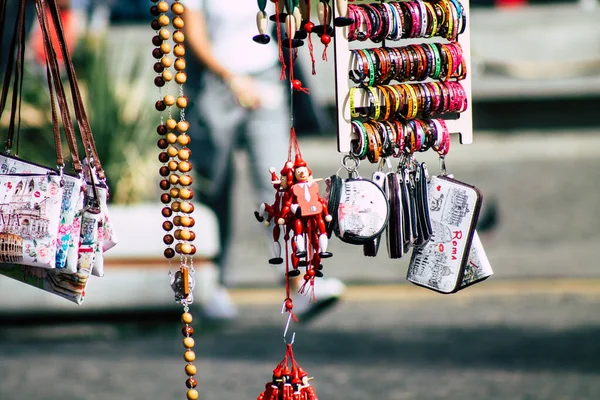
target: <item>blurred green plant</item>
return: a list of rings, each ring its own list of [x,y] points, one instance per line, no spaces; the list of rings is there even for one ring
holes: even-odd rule
[[[147,64],[139,60],[140,56],[133,53],[116,57],[121,60],[129,58],[128,62],[115,68],[115,55],[111,55],[105,41],[83,38],[74,52],[73,58],[80,88],[100,159],[106,173],[111,195],[110,202],[120,204],[132,204],[154,200],[157,192],[151,182],[155,181],[155,143],[152,136],[155,124],[152,103],[148,101],[148,87],[152,87],[146,69]],[[56,165],[51,123],[50,103],[44,69],[31,61],[26,67],[22,100],[22,122],[19,143],[19,155],[25,159],[49,166]],[[70,95],[67,79],[63,77],[68,99]],[[70,154],[63,139],[64,155]],[[3,118],[3,132],[6,126],[6,118]],[[84,154],[80,145],[80,154]]]
[[[90,40],[85,41],[79,56],[84,58],[80,60],[82,79],[86,84],[87,109],[97,149],[108,179],[113,201],[120,204],[130,204],[154,200],[156,191],[153,185],[147,183],[155,181],[156,163],[155,141],[152,135],[156,124],[153,103],[147,101],[147,88],[153,88],[152,81],[148,79],[147,63],[141,61],[139,52],[127,55],[132,58],[125,63],[125,55],[111,56],[105,43]],[[118,74],[111,67],[116,59],[123,60]]]

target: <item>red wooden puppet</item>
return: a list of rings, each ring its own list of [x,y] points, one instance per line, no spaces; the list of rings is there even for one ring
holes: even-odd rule
[[[282,215],[286,215],[291,211],[295,217],[294,220],[294,230],[295,236],[294,240],[296,247],[295,255],[300,258],[309,256],[312,261],[312,254],[307,254],[307,242],[313,246],[313,252],[321,258],[327,258],[332,256],[331,252],[327,252],[328,240],[325,222],[330,222],[332,219],[328,212],[324,201],[320,196],[319,192],[318,181],[313,178],[310,171],[302,158],[298,153],[293,166],[293,170],[294,184],[290,187],[291,195],[287,200],[282,210]],[[286,223],[285,219],[280,218],[277,223],[281,225]],[[313,235],[317,235],[318,231],[317,241],[313,240]]]
[[[273,187],[276,191],[274,204],[270,205],[266,203],[262,203],[258,211],[253,212],[256,218],[259,222],[264,222],[268,226],[273,219],[276,223],[273,232],[273,247],[274,257],[269,260],[269,264],[283,264],[283,259],[281,256],[281,243],[279,242],[281,234],[281,225],[286,225],[291,229],[292,216],[288,210],[287,215],[283,214],[282,210],[291,195],[289,180],[290,172],[293,166],[288,161],[281,171],[280,177],[277,177],[274,167],[270,169]],[[283,219],[283,224],[277,223]]]

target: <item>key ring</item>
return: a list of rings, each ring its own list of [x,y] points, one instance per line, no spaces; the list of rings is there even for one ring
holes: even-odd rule
[[[348,172],[350,178],[360,178],[357,171],[360,164],[360,160],[352,154],[348,154],[343,156],[341,162],[342,166],[338,170],[338,174],[342,167]]]

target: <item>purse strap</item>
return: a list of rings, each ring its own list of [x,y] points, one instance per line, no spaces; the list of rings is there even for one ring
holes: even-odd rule
[[[17,130],[20,130],[20,103],[24,68],[24,52],[25,48],[24,37],[24,26],[26,5],[25,0],[20,0],[18,11],[14,26],[10,47],[8,61],[6,68],[2,90],[0,97],[0,118],[3,113],[8,97],[8,90],[10,86],[11,80],[14,74],[11,111],[6,149],[8,153],[12,147],[15,125],[15,120],[17,120]],[[3,0],[3,13],[2,18],[6,18],[6,0]]]
[[[44,3],[48,3],[53,22],[57,35],[67,74],[71,88],[71,92],[74,108],[80,131],[82,140],[87,157],[93,164],[99,179],[104,181],[105,175],[96,148],[88,118],[85,111],[75,71],[65,38],[64,32],[56,0],[34,0],[44,8]]]
[[[54,98],[56,98],[60,111],[68,146],[72,157],[73,167],[78,174],[82,173],[83,169],[79,156],[75,132],[70,113],[63,84],[60,75],[57,58],[50,37],[48,26],[49,26],[44,7],[37,0],[35,3],[37,15],[42,34],[46,57],[46,69],[52,107],[52,122],[55,141],[55,144],[62,154],[62,150],[58,120],[55,107]],[[63,162],[58,164],[60,167],[64,165],[64,158]],[[53,90],[53,85],[57,89],[55,94]]]
[[[15,69],[10,121],[6,144],[6,152],[10,153],[14,144],[15,118],[17,122],[17,148],[16,154],[18,154],[18,145],[20,134],[20,109],[24,71],[25,35],[25,17],[27,10],[27,0],[19,0],[19,7],[9,51],[9,58],[5,72],[2,90],[0,97],[0,117],[4,111],[8,94],[8,90],[13,72],[13,68]],[[50,43],[47,27],[38,13],[38,18],[42,32],[46,57],[47,78],[50,96],[53,133],[55,146],[57,167],[62,170],[64,163],[64,158],[56,109],[55,100],[58,102],[65,130],[65,134],[71,155],[74,169],[78,174],[83,171],[78,153],[74,131],[68,110],[66,98],[58,70],[55,54]],[[2,0],[0,21],[5,20],[6,16],[6,0]],[[0,45],[2,42],[2,34],[0,30]],[[56,85],[56,92],[53,90]],[[54,58],[54,63],[50,62]]]
[[[58,10],[55,0],[49,0],[51,14],[62,52],[70,82],[75,112],[84,148],[88,161],[95,160],[96,173],[99,179],[105,179],[99,159],[95,151],[95,145],[87,117],[83,105],[73,65],[66,44]],[[47,53],[46,61],[50,61],[50,71],[56,85],[64,103],[68,114],[68,108],[66,102],[66,97],[60,76],[56,54],[53,47],[48,30],[48,23],[45,5],[46,0],[35,0],[36,8],[43,32],[44,40]],[[100,199],[96,181],[96,176],[92,173],[92,167],[90,164],[90,183],[92,186],[92,196],[87,197],[87,207],[96,210],[100,208]],[[71,133],[69,141],[76,147],[74,131],[72,124],[69,129]],[[72,123],[68,118],[69,124]]]

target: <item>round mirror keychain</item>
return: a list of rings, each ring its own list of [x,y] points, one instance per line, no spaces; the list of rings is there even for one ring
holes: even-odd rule
[[[183,86],[187,79],[183,28],[184,22],[182,15],[186,8],[177,0],[170,5],[165,1],[151,0],[153,4],[150,8],[150,13],[154,18],[150,24],[155,33],[151,41],[155,47],[151,53],[156,60],[153,68],[156,73],[154,84],[158,89],[158,99],[155,104],[156,110],[160,112],[160,123],[157,128],[157,132],[160,137],[157,143],[160,152],[158,158],[162,165],[159,170],[161,194],[160,199],[164,206],[162,210],[163,221],[162,228],[165,232],[163,239],[165,245],[164,256],[168,261],[170,282],[176,302],[184,306],[181,320],[184,325],[182,329],[184,349],[185,372],[188,377],[186,381],[188,400],[198,400],[195,360],[192,318],[189,307],[193,302],[194,275],[193,256],[197,251],[193,243],[196,235],[192,229],[195,223],[193,216],[194,207],[192,203],[193,193],[191,186],[193,180],[190,174],[192,167],[190,160],[191,152],[188,146],[190,139],[187,133],[190,124],[185,120],[185,110],[188,104],[188,100],[183,91]],[[177,91],[173,95],[169,89],[173,80]],[[179,266],[174,270],[173,260],[179,257]],[[169,26],[173,27],[173,33],[169,31]],[[170,67],[176,69],[174,75]],[[172,16],[167,15],[170,9]],[[170,57],[171,52],[176,59]],[[171,38],[174,45],[170,43]]]

